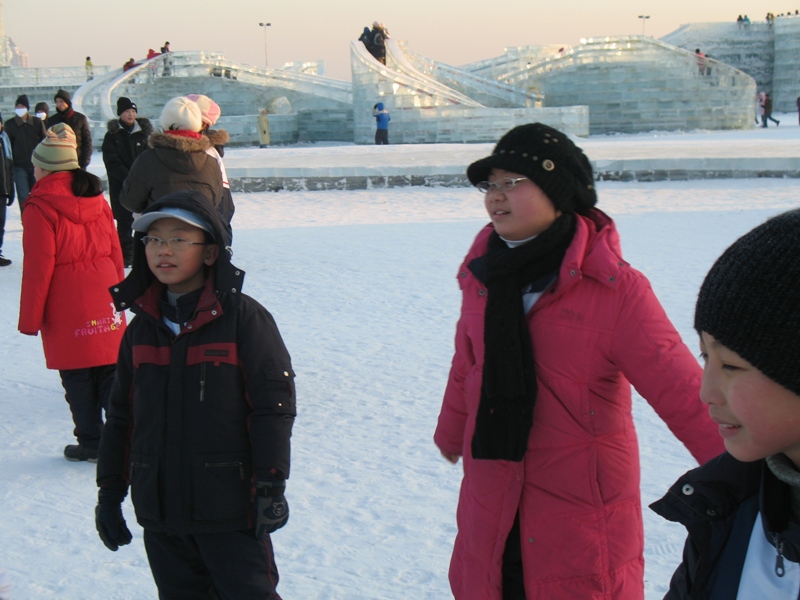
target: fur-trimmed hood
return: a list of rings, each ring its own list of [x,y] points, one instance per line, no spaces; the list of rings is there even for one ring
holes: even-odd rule
[[[222,129],[217,130],[212,130],[210,129],[204,132],[204,134],[210,140],[211,144],[216,147],[221,146],[226,146],[230,140],[230,136],[226,130]]]
[[[140,131],[148,138],[153,132],[153,126],[149,119],[143,117],[139,117],[135,119]],[[107,129],[108,133],[115,134],[122,130],[119,119],[110,119],[107,123]],[[136,128],[130,133],[136,133],[137,129]]]
[[[148,139],[148,145],[152,148],[174,150],[187,153],[205,152],[211,146],[211,142],[207,136],[202,135],[198,138],[167,134],[163,132],[153,132]]]

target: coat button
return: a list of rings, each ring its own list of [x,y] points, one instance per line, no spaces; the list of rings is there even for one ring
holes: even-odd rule
[[[706,513],[707,513],[708,516],[714,517],[717,515],[717,511],[714,509],[707,509]]]
[[[693,486],[689,484],[685,484],[682,488],[682,492],[683,494],[688,496],[693,494],[694,490]]]
[[[486,290],[484,289],[480,289],[478,293],[479,293],[480,296],[482,296],[486,295]]]
[[[529,536],[528,541],[529,543],[533,543],[534,542],[534,538],[530,537]]]
[[[573,268],[573,270],[570,270],[570,275],[573,276],[577,273],[576,272]]]
[[[217,315],[217,311],[216,310],[212,310],[211,314],[215,316]]]
[[[459,274],[459,277],[462,278],[466,277],[466,275],[467,275],[465,271],[461,271]]]
[[[190,331],[193,327],[190,323],[188,326],[187,324],[187,329],[190,329]]]
[[[288,371],[284,371],[283,373],[285,377],[289,377],[289,373]]]
[[[114,289],[114,292],[119,292],[119,288],[117,287],[112,288]]]

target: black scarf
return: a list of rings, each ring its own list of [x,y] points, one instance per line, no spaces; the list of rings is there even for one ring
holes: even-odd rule
[[[539,291],[556,276],[575,231],[575,216],[565,212],[546,230],[529,242],[512,249],[494,231],[490,237],[487,254],[470,262],[469,268],[486,287],[488,292],[484,323],[484,366],[480,401],[472,444],[472,458],[521,461],[526,452],[537,392],[533,351],[523,307],[523,290],[533,284],[533,291]]]

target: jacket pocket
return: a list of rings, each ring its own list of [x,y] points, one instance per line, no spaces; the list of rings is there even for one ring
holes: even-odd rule
[[[265,369],[265,377],[264,384],[269,402],[269,407],[274,414],[296,416],[296,395],[294,379],[295,374],[291,367],[271,367]]]
[[[249,457],[246,453],[227,453],[223,454],[199,454],[194,462],[193,493],[193,510],[194,518],[199,521],[226,521],[239,518],[247,518],[251,502],[251,467]]]
[[[130,459],[129,476],[131,487],[131,498],[135,511],[138,520],[157,521],[162,520],[162,513],[159,499],[161,495],[159,488],[159,471],[158,464],[154,456],[132,453]]]

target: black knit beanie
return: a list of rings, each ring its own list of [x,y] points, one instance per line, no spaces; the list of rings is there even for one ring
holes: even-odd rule
[[[30,108],[29,100],[26,94],[19,95],[15,102],[15,106],[22,105],[26,107],[27,109],[31,109]]]
[[[117,115],[120,116],[124,112],[130,109],[134,109],[138,112],[136,104],[132,102],[129,98],[125,97],[120,97],[117,101]]]
[[[694,326],[698,333],[705,331],[726,347],[740,355],[768,377],[796,394],[800,395],[800,210],[793,210],[772,218],[743,236],[727,249],[711,268],[701,287],[697,301]]]
[[[491,155],[473,163],[467,169],[468,180],[474,185],[487,180],[493,167],[524,175],[544,191],[559,211],[587,214],[597,201],[591,164],[583,152],[565,134],[542,123],[534,123],[516,127],[504,135],[498,142]]]
[[[53,100],[60,98],[70,107],[72,106],[71,96],[69,92],[63,89],[59,89],[55,95]]]

